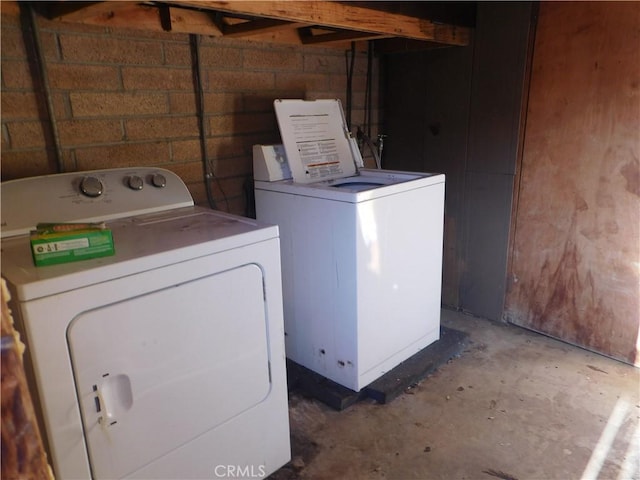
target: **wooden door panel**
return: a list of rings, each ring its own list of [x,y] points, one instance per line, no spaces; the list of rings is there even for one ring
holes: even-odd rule
[[[541,2],[536,36],[515,229],[505,316],[511,322],[630,363],[638,363],[637,337],[640,320],[640,165],[640,65],[638,54],[640,46],[640,4],[636,2]]]

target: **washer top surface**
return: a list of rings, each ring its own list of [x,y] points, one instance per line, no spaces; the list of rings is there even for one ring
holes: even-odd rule
[[[255,181],[255,189],[312,197],[351,203],[357,203],[400,193],[412,189],[425,187],[445,182],[445,174],[422,173],[371,169],[360,169],[357,175],[307,184],[298,183],[292,180],[284,180],[272,182],[262,181]]]

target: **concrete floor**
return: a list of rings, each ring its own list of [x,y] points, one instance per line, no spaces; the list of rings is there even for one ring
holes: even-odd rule
[[[488,479],[575,479],[584,478],[620,480],[639,479],[640,370],[618,362],[522,329],[443,310],[442,324],[469,333],[469,343],[461,355],[442,366],[432,375],[387,405],[380,405],[371,400],[364,400],[339,413],[317,401],[292,393],[290,400],[290,414],[293,461],[272,475],[273,480],[312,479]]]

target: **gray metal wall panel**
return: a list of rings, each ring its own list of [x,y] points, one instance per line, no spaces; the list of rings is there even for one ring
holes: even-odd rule
[[[527,2],[487,2],[478,5],[471,101],[466,195],[464,211],[465,221],[465,248],[463,253],[464,265],[460,286],[461,307],[476,315],[495,320],[502,320],[506,291],[506,276],[513,191],[518,152],[520,120],[528,52],[532,4]]]
[[[472,90],[468,170],[480,172],[510,174],[515,174],[518,141],[518,132],[524,76],[526,65],[532,7],[530,2],[483,2],[478,5]]]
[[[386,141],[384,168],[443,172],[447,175],[445,211],[445,244],[443,274],[443,304],[495,320],[501,320],[505,295],[506,269],[511,212],[512,189],[517,159],[521,107],[532,7],[530,2],[478,3],[478,16],[473,42],[469,47],[446,48],[416,53],[389,55],[386,60],[388,82],[385,91],[385,131],[389,136]]]
[[[507,252],[509,237],[508,221],[511,211],[511,203],[514,177],[509,175],[469,172],[466,177],[466,187],[465,230],[467,234],[462,278],[460,286],[461,309],[482,317],[497,320],[501,319],[504,305],[507,264]]]

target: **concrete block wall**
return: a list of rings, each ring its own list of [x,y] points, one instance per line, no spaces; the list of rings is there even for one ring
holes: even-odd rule
[[[127,166],[157,166],[175,171],[187,184],[197,203],[206,205],[206,198],[189,35],[79,25],[50,21],[38,16],[37,20],[64,172]],[[206,37],[202,36],[201,41],[207,148],[217,179],[212,186],[218,208],[240,214],[251,212],[244,193],[252,174],[252,145],[258,143],[279,143],[280,139],[273,107],[275,98],[340,98],[346,107],[347,61],[345,48],[319,48]],[[17,5],[3,1],[0,32],[2,71],[1,96],[2,119],[1,169],[2,180],[56,173],[55,144],[46,108],[47,100],[40,76],[34,73],[35,55],[29,45],[33,35],[22,24]],[[352,128],[365,123],[366,44],[358,44],[354,69]],[[380,115],[378,88],[378,59],[373,59],[373,132],[377,132]]]

